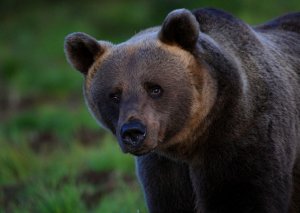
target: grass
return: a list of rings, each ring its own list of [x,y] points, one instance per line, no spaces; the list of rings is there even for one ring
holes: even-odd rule
[[[133,157],[126,155],[121,155],[119,148],[111,136],[106,136],[101,143],[92,146],[88,146],[77,143],[70,146],[66,149],[56,149],[51,152],[43,155],[35,153],[22,143],[13,146],[1,141],[0,174],[0,182],[1,188],[0,203],[3,209],[9,212],[42,212],[40,213],[61,212],[65,213],[72,212],[119,212],[120,208],[124,212],[146,212],[143,197],[135,177]]]

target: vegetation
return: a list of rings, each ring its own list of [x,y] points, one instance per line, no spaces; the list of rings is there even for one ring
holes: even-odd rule
[[[49,213],[98,212],[146,212],[144,199],[136,178],[133,157],[121,153],[114,138],[98,126],[85,107],[81,90],[83,77],[77,72],[73,71],[66,61],[63,50],[64,37],[71,32],[82,31],[104,40],[109,40],[116,43],[124,40],[144,28],[160,24],[167,13],[173,9],[185,7],[189,9],[206,6],[222,8],[252,24],[256,24],[286,12],[300,10],[299,0],[283,0],[271,1],[245,0],[219,1],[215,0],[191,1],[170,0],[136,1],[131,0],[97,1],[48,1],[29,0],[25,2],[14,0],[2,0],[0,10],[1,29],[0,37],[0,212],[24,213],[29,212]]]

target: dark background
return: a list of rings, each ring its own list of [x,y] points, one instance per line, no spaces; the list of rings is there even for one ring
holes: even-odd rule
[[[215,7],[224,9],[247,22],[254,25],[291,11],[300,11],[300,0],[234,0],[228,1],[212,0],[184,1],[174,0],[132,1],[128,0],[82,1],[67,0],[63,2],[56,0],[41,1],[35,0],[27,1],[1,0],[0,5],[0,212],[74,213],[79,212],[146,212],[143,197],[135,177],[133,157],[121,153],[114,138],[99,127],[86,109],[82,96],[82,76],[67,64],[63,50],[64,37],[71,32],[83,31],[101,40],[107,40],[117,43],[125,40],[142,29],[161,24],[165,17],[171,10],[179,8]]]

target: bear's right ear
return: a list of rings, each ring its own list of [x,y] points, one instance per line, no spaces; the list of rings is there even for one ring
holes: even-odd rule
[[[106,47],[100,45],[100,44],[97,40],[90,36],[84,33],[78,32],[74,33],[70,33],[65,39],[65,42],[64,47],[66,56],[70,64],[76,69],[85,75],[86,75],[89,69],[95,61],[98,56],[102,55],[105,51]]]
[[[167,44],[173,45],[177,45],[186,50],[192,51],[196,44],[197,43],[200,30],[199,24],[196,18],[189,10],[185,9],[180,9],[172,11],[168,14],[163,23],[160,31],[158,37],[161,41]]]

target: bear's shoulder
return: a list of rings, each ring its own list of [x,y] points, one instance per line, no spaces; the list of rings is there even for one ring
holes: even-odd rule
[[[219,9],[211,8],[202,8],[200,9],[194,10],[193,13],[199,23],[201,31],[209,34],[215,32],[213,31],[218,31],[218,33],[233,31],[239,31],[239,33],[242,31],[248,32],[251,28],[245,23],[239,19],[228,13]]]
[[[218,9],[210,8],[203,8],[192,11],[197,20],[198,21],[201,33],[206,34],[219,44],[227,49],[237,50],[241,48],[244,49],[246,48],[252,51],[261,48],[261,43],[254,29],[243,21],[224,11]]]

